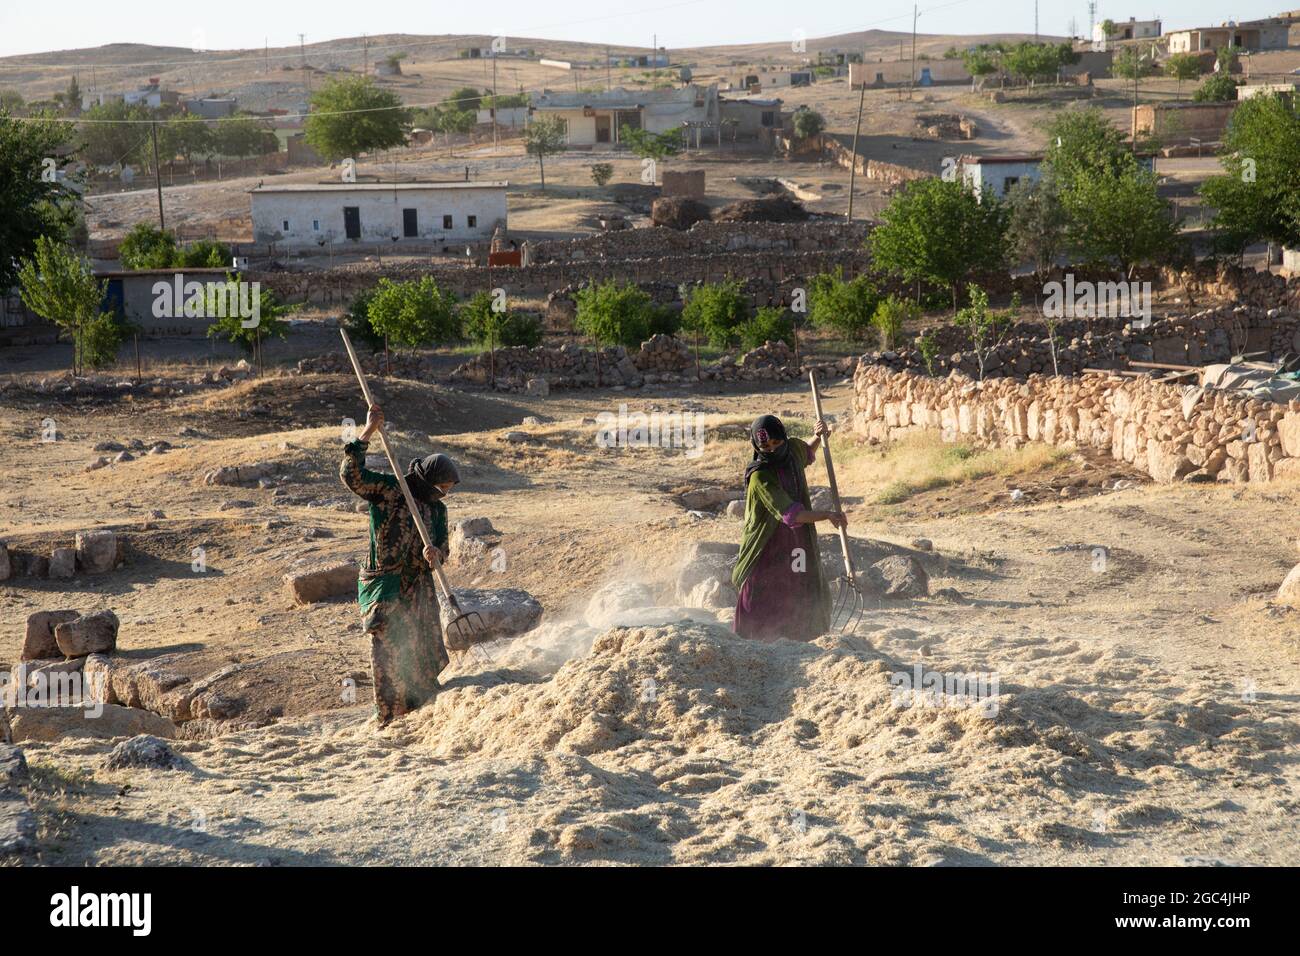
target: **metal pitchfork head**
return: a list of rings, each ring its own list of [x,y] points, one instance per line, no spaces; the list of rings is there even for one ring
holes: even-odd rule
[[[488,629],[479,612],[474,611],[464,612],[453,595],[447,594],[447,603],[454,615],[446,626],[449,649],[472,650],[491,663],[492,658],[479,642],[479,636],[487,633]]]
[[[857,583],[845,575],[835,578],[833,585],[831,623],[831,630],[846,633],[854,632],[864,613],[865,603],[861,590]]]

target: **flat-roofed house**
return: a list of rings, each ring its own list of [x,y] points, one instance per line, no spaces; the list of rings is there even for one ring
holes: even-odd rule
[[[489,241],[496,227],[507,225],[507,183],[503,181],[444,182],[262,184],[250,191],[254,239],[260,243],[275,243],[288,250],[352,242],[438,242]]]
[[[1287,49],[1291,21],[1284,18],[1271,18],[1263,20],[1236,22],[1230,21],[1219,26],[1198,28],[1173,32],[1168,35],[1169,53],[1198,53],[1204,51],[1216,51],[1224,47],[1233,47],[1251,51]]]
[[[682,128],[717,127],[720,117],[717,87],[688,84],[678,89],[631,91],[620,88],[597,92],[569,92],[547,91],[532,96],[531,109],[534,119],[540,116],[560,118],[566,129],[566,143],[571,146],[582,146],[619,143],[623,126],[655,133]]]

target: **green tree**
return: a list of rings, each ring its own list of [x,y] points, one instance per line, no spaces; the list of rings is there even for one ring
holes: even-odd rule
[[[473,114],[482,107],[482,94],[473,87],[466,86],[455,89],[442,101],[442,105],[445,110],[456,112],[469,112]]]
[[[73,346],[72,373],[81,374],[87,366],[96,367],[110,363],[115,357],[122,336],[114,336],[114,316],[101,312],[105,285],[95,279],[89,262],[65,245],[47,236],[39,236],[34,244],[34,256],[23,260],[17,272],[21,298],[31,311],[56,325],[71,338]]]
[[[1009,257],[1013,263],[1031,263],[1040,278],[1048,272],[1057,258],[1066,248],[1068,222],[1056,176],[1050,171],[1037,182],[1022,178],[1005,196],[1009,212],[1007,240]]]
[[[228,245],[212,239],[201,239],[179,250],[173,258],[173,266],[185,268],[227,268],[231,266],[233,257]]]
[[[587,285],[576,293],[577,312],[574,323],[580,332],[602,345],[622,345],[629,348],[637,346],[649,336],[649,313],[651,306],[651,297],[632,283],[619,283],[613,279],[603,283]]]
[[[342,325],[351,338],[361,340],[374,351],[384,347],[384,336],[375,330],[370,321],[369,306],[376,293],[374,288],[362,290],[355,295],[342,319]]]
[[[1114,76],[1136,81],[1153,73],[1154,66],[1148,55],[1144,54],[1135,46],[1125,46],[1115,52],[1112,61],[1111,71]]]
[[[0,92],[0,111],[12,115],[23,109],[25,101],[21,94],[14,90],[4,90]]]
[[[142,165],[147,145],[150,141],[150,131],[147,123],[139,122],[150,120],[153,114],[140,105],[128,105],[121,101],[93,106],[83,113],[81,118],[84,122],[78,128],[84,143],[82,153],[87,160],[101,166],[120,164]]]
[[[70,79],[68,87],[64,97],[65,102],[69,110],[74,114],[80,113],[82,97],[77,77],[74,74]]]
[[[988,296],[979,285],[971,285],[969,292],[969,305],[956,313],[955,324],[966,331],[970,337],[971,347],[976,356],[980,382],[984,379],[988,361],[1013,327],[1016,315],[1019,310],[1019,299],[1013,296],[1011,309],[1003,310],[989,309]]]
[[[465,135],[472,131],[476,124],[476,117],[473,111],[464,111],[440,110],[434,116],[435,128],[444,133],[446,143],[450,154],[454,155],[453,135]]]
[[[598,187],[602,187],[606,186],[612,177],[614,170],[612,163],[594,163],[591,168],[591,175],[593,180]]]
[[[67,166],[66,148],[67,125],[38,119],[20,122],[9,119],[6,113],[0,111],[0,207],[0,290],[12,287],[17,275],[17,262],[34,254],[38,237],[45,236],[57,243],[68,241],[73,233],[81,203],[77,194],[58,181],[56,173]]]
[[[1044,126],[1048,143],[1044,157],[1045,168],[1055,174],[1062,190],[1068,190],[1078,176],[1085,172],[1096,172],[1114,175],[1137,166],[1131,148],[1120,130],[1111,123],[1099,109],[1092,108],[1077,112],[1062,112]]]
[[[386,278],[380,280],[368,308],[370,322],[375,331],[394,344],[414,349],[424,345],[455,340],[459,335],[454,296],[439,289],[432,276],[424,276],[419,279],[395,283]]]
[[[1193,95],[1193,100],[1197,102],[1227,102],[1236,100],[1238,96],[1237,92],[1238,84],[1226,71],[1209,75],[1196,90]]]
[[[815,137],[825,130],[825,118],[817,111],[805,107],[796,111],[793,118],[793,129],[796,137],[802,141]]]
[[[808,318],[816,328],[833,331],[852,341],[863,341],[866,337],[879,301],[879,293],[873,282],[863,274],[851,280],[844,280],[842,268],[833,273],[818,274],[811,279],[808,290]]]
[[[1010,48],[1005,55],[1005,65],[1012,74],[1020,77],[1030,84],[1039,81],[1054,79],[1062,65],[1063,52],[1060,46],[1053,44],[1044,44],[1029,42],[1022,42]]]
[[[286,339],[290,326],[283,316],[293,311],[294,307],[281,303],[270,290],[260,290],[258,297],[258,320],[256,325],[245,327],[245,318],[239,315],[239,309],[219,309],[216,300],[216,283],[209,283],[205,307],[208,315],[215,316],[209,325],[207,335],[211,338],[224,338],[240,347],[251,356],[255,356],[260,366],[261,343],[268,338]],[[238,274],[227,273],[225,281],[229,283],[240,281]],[[216,315],[221,310],[227,314],[223,316]]]
[[[743,292],[743,285],[739,280],[727,279],[721,282],[700,285],[690,290],[685,297],[682,315],[682,326],[685,330],[703,335],[710,344],[719,347],[727,347],[737,341],[741,327],[750,319],[752,310],[750,302]]]
[[[278,151],[278,140],[271,129],[258,120],[250,117],[241,116],[223,120],[214,125],[212,149],[224,156],[241,159],[252,156]]]
[[[148,223],[139,223],[126,233],[118,248],[119,259],[125,269],[134,270],[166,269],[175,265],[178,255],[176,240],[173,232],[160,230]]]
[[[1093,172],[1083,174],[1062,196],[1069,222],[1068,231],[1069,245],[1077,256],[1091,263],[1111,263],[1129,276],[1139,264],[1160,262],[1167,259],[1175,249],[1178,228],[1172,217],[1167,203],[1157,195],[1155,175],[1136,166],[1114,175]]]
[[[981,201],[962,183],[933,178],[909,182],[881,214],[881,223],[871,234],[868,241],[876,266],[883,271],[917,283],[926,282],[950,288],[954,309],[956,309],[961,286],[975,274],[1001,268],[1004,264],[1007,212],[1005,205],[991,198]]]
[[[525,130],[524,136],[527,155],[536,157],[539,164],[542,191],[545,190],[544,162],[546,156],[559,153],[564,151],[567,137],[567,129],[561,118],[545,116],[532,122]]]
[[[1206,203],[1216,210],[1213,222],[1222,248],[1240,254],[1249,245],[1260,240],[1290,246],[1300,245],[1300,112],[1290,99],[1273,96],[1254,96],[1236,107],[1225,134],[1224,174],[1209,178],[1199,190]]]
[[[311,112],[306,120],[305,139],[316,151],[331,161],[356,157],[365,152],[396,147],[404,144],[408,114],[398,95],[377,85],[371,77],[358,77],[331,78],[311,99]]]
[[[638,158],[659,161],[679,154],[682,148],[682,138],[680,129],[671,129],[657,134],[651,133],[643,129],[635,129],[625,124],[620,131],[620,142],[628,147]]]
[[[497,309],[493,307],[499,303],[489,291],[480,291],[461,306],[461,322],[465,335],[472,341],[493,351],[497,348],[520,346],[532,348],[541,344],[543,333],[542,325],[537,317],[511,311],[502,301]]]
[[[976,85],[977,81],[981,81],[986,77],[999,71],[1001,59],[1000,52],[986,44],[981,44],[960,54],[964,68],[972,75],[972,90]]]
[[[1166,75],[1177,80],[1178,85],[1176,98],[1181,99],[1182,84],[1187,81],[1196,79],[1200,74],[1200,59],[1193,53],[1177,53],[1169,56],[1165,62],[1164,67]]]
[[[782,342],[793,347],[794,341],[794,327],[791,318],[782,308],[767,306],[756,310],[753,316],[739,326],[739,336],[741,347],[747,351],[763,346],[767,342]]]
[[[187,164],[192,163],[195,156],[209,154],[214,150],[215,136],[210,125],[199,117],[191,114],[170,119],[158,129],[160,155],[164,160],[177,155],[182,156]]]
[[[920,306],[911,301],[891,294],[879,303],[870,322],[879,335],[881,350],[892,350],[900,340],[906,323],[918,320],[921,314]]]

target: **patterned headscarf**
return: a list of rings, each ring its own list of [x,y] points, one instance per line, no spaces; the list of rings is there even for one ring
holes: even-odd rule
[[[772,415],[762,415],[751,424],[751,443],[754,449],[753,459],[745,469],[745,482],[746,486],[754,472],[764,468],[784,466],[787,462],[790,454],[786,431],[780,419]],[[761,451],[760,443],[778,439],[782,444],[778,450],[771,452]]]

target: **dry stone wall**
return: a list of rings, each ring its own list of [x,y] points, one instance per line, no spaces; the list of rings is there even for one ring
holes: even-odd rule
[[[860,364],[854,378],[853,428],[870,441],[889,441],[917,431],[934,430],[947,442],[963,440],[990,447],[1017,447],[1032,440],[1056,446],[1093,447],[1149,473],[1156,482],[1195,481],[1260,482],[1300,476],[1300,402],[1281,404],[1213,389],[1197,390],[1156,383],[1153,379],[1092,373],[1072,378],[1034,375],[1023,381],[1007,378],[977,382],[959,373],[938,379],[908,371],[894,372],[883,366]]]

